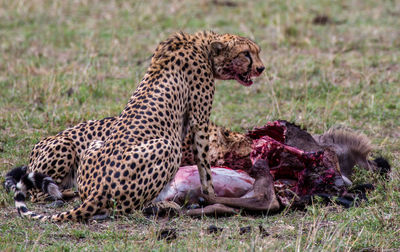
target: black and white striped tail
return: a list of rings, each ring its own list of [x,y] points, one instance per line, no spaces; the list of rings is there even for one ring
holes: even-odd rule
[[[21,166],[13,169],[6,174],[5,188],[9,191],[14,191],[15,206],[20,216],[43,221],[62,221],[66,220],[73,221],[84,221],[96,214],[99,208],[98,201],[92,196],[87,198],[80,206],[68,211],[49,216],[38,214],[28,209],[25,203],[28,190],[35,188],[40,190],[52,196],[55,200],[62,199],[62,195],[56,183],[48,176],[41,173],[33,172],[27,173],[27,166]]]
[[[37,215],[27,209],[25,202],[26,198],[27,191],[34,188],[39,189],[44,192],[48,194],[55,199],[62,199],[62,194],[56,184],[52,179],[52,178],[44,174],[35,172],[27,173],[25,168],[16,167],[6,175],[6,186],[9,186],[10,190],[15,192],[14,198],[15,202],[15,206],[18,212],[22,216],[28,216],[33,218]],[[16,184],[18,177],[19,175],[19,180]],[[25,170],[25,174],[23,174],[24,168]]]

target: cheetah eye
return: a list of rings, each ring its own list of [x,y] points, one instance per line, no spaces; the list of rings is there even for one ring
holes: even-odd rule
[[[245,51],[244,54],[247,58],[251,59],[250,52],[249,51]]]

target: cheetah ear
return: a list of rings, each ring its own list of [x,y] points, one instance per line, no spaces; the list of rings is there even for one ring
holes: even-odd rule
[[[221,42],[217,41],[215,41],[211,43],[211,48],[214,53],[214,54],[219,55],[223,49],[224,50],[226,47],[226,45]]]

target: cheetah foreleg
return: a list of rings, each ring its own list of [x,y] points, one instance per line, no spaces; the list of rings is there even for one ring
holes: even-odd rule
[[[208,124],[197,125],[194,135],[194,142],[193,147],[194,157],[198,168],[202,190],[203,194],[209,195],[212,199],[215,195],[214,188],[212,182],[212,176],[211,169],[209,161],[209,139]]]

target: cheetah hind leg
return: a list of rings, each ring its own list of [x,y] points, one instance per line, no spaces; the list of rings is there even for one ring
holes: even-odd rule
[[[178,215],[181,211],[181,207],[176,203],[172,201],[161,201],[157,202],[152,202],[147,205],[142,211],[145,216],[152,216],[161,217],[170,216],[172,217]]]

